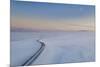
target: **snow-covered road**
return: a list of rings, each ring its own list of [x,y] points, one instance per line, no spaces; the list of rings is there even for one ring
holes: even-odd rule
[[[49,38],[50,37],[42,39],[46,45],[46,47],[42,54],[41,54],[33,64],[33,65],[36,64],[36,65],[39,64],[52,64],[65,63],[69,63],[84,62],[88,62],[95,61],[95,40],[94,36],[95,36],[93,32],[73,32],[71,33],[72,32],[66,33],[65,33],[62,35],[56,35]]]
[[[43,51],[35,60],[31,65],[46,64],[53,64],[64,63],[68,63],[85,62],[90,62],[95,61],[95,33],[93,32],[81,31],[77,31],[79,32],[27,32],[29,33],[21,32],[12,33],[11,40],[11,64],[16,66],[20,65],[25,62],[25,61],[29,59],[29,57],[33,55],[41,46],[40,46],[41,44],[36,40],[39,40],[45,44],[45,47]]]
[[[45,44],[42,42],[38,40],[36,41],[38,42],[42,45],[41,46],[38,50],[39,51],[34,52],[36,53],[34,54],[30,57],[29,58],[29,59],[25,61],[26,62],[22,64],[22,66],[26,66],[30,65],[35,61],[45,48]]]
[[[27,40],[13,41],[11,43],[11,53],[10,51],[11,59],[10,57],[11,61],[11,66],[19,66],[23,64],[23,62],[24,64],[26,60],[27,60],[40,49],[41,45],[41,44],[36,41],[32,39],[25,39]]]

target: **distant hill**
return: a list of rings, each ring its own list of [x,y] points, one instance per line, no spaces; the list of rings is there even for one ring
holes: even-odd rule
[[[76,32],[74,31],[81,32],[88,32],[93,30],[66,30],[68,31],[60,30],[44,30],[34,29],[30,29],[18,28],[11,28],[10,31],[13,32],[44,32],[42,31],[51,32],[72,32],[70,31]]]
[[[11,28],[10,31],[13,32],[38,32],[38,30],[33,30],[29,29],[17,28]]]

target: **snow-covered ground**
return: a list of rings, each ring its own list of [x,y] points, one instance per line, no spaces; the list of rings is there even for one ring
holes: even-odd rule
[[[31,38],[29,39],[21,39],[17,37],[17,38],[21,40],[15,40],[11,41],[11,66],[19,66],[25,63],[26,61],[27,60],[32,56],[40,49],[41,45],[41,44],[36,41],[36,40]],[[21,38],[25,36],[20,36]]]
[[[16,57],[18,58],[17,60],[17,61],[11,64],[16,64],[18,65],[22,63],[21,59],[25,58],[24,59],[24,60],[32,54],[37,51],[37,49],[41,46],[39,46],[40,44],[35,41],[38,40],[38,39],[45,43],[45,45],[46,45],[44,50],[40,55],[32,64],[32,65],[41,64],[52,64],[65,63],[69,63],[84,62],[88,62],[95,61],[95,33],[93,32],[83,31],[79,31],[75,32],[75,31],[73,32],[26,32],[28,33],[24,32],[12,32],[11,35],[11,50],[12,48],[11,53],[12,53],[11,56],[12,61],[13,61],[16,60]],[[21,56],[22,57],[19,57],[17,56]],[[16,62],[18,61],[20,61],[21,62]]]

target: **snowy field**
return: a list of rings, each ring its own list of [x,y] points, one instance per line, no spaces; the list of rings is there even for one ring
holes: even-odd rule
[[[95,33],[93,32],[83,31],[79,31],[75,32],[76,31],[72,32],[11,32],[11,65],[20,65],[26,61],[24,60],[26,60],[40,48],[40,43],[39,43],[35,40],[39,40],[45,43],[45,48],[41,54],[39,56],[31,65],[44,64],[53,64],[68,63],[85,62],[91,62],[95,61]]]

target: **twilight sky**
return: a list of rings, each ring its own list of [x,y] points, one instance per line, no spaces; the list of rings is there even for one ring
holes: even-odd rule
[[[66,4],[60,4],[48,3],[32,2],[25,2],[13,1],[11,5],[11,28],[20,28],[24,29],[39,30],[48,30],[53,31],[51,30],[55,31],[58,30],[65,31],[80,30],[85,30],[94,31],[95,17],[95,6],[91,5],[82,5]]]

